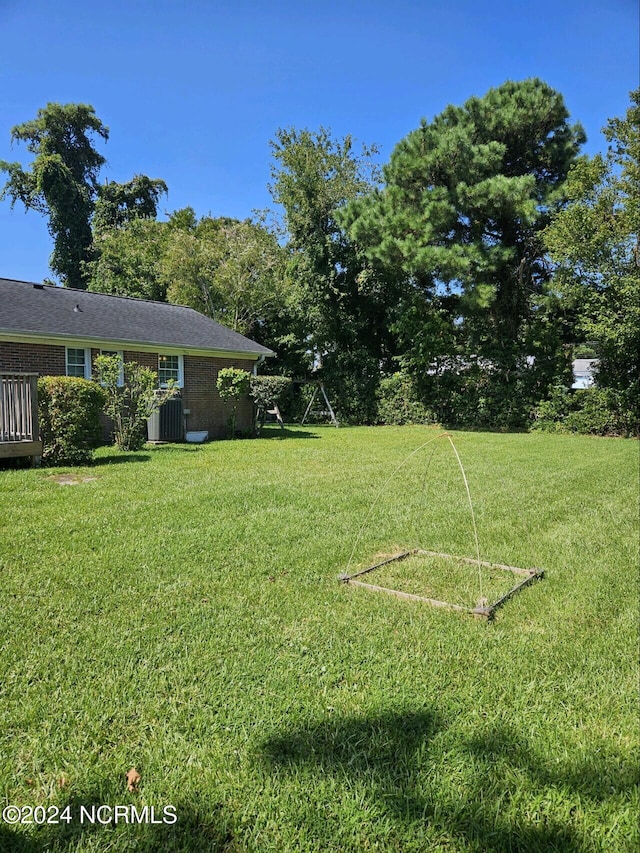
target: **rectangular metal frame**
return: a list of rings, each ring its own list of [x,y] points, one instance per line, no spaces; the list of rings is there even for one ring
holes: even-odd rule
[[[391,556],[372,566],[349,575],[343,574],[338,577],[341,582],[378,592],[385,592],[404,599],[419,601],[437,607],[467,613],[479,618],[493,619],[497,609],[504,605],[507,601],[523,588],[544,577],[544,570],[538,568],[526,569],[517,567],[477,560],[473,558],[463,557],[420,549],[410,549]],[[474,565],[511,572],[524,578],[492,604],[470,608],[459,605],[360,581],[356,579],[390,563],[400,561],[415,554],[454,560]]]

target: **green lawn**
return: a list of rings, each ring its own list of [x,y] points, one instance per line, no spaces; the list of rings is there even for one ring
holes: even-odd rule
[[[547,575],[504,605],[493,623],[337,583],[339,573],[406,546],[474,557],[475,547],[465,489],[448,441],[436,441],[414,456],[387,482],[392,470],[434,433],[425,428],[307,428],[286,431],[267,428],[260,440],[150,448],[129,456],[103,448],[91,469],[0,470],[0,778],[2,806],[46,807],[32,814],[53,819],[66,808],[71,820],[41,826],[0,824],[1,851],[460,851],[636,851],[638,847],[638,442],[565,436],[458,433],[453,436],[470,484],[482,559],[526,568],[543,567]],[[92,823],[79,811],[102,805],[153,806],[158,821],[167,805],[175,806],[177,823]],[[124,774],[134,766],[142,776],[137,790],[128,792]],[[429,566],[424,583],[457,584]],[[66,472],[81,482],[63,486],[53,478]],[[410,589],[423,581],[414,570]]]

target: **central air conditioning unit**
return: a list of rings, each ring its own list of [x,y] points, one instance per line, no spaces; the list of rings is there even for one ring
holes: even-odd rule
[[[184,440],[184,426],[183,401],[180,395],[169,399],[147,419],[147,425],[148,441],[153,442],[180,442]]]

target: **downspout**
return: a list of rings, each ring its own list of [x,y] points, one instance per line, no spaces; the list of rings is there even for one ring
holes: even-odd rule
[[[255,362],[252,370],[253,376],[258,376],[258,369],[263,362],[267,359],[265,354],[259,356],[258,360]],[[254,402],[253,414],[254,430],[254,435],[257,435],[257,426],[258,416],[259,410],[255,406]]]
[[[256,376],[258,375],[258,369],[262,363],[266,360],[266,355],[260,355],[258,359],[255,363],[253,367],[253,375]]]

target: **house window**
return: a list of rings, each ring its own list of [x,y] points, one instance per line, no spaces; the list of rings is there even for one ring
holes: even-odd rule
[[[82,348],[72,348],[68,347],[66,350],[66,376],[90,379],[91,375],[91,365],[90,350]]]
[[[180,355],[164,355],[160,354],[158,358],[158,377],[160,387],[165,387],[171,379],[181,387],[183,383],[183,357]]]
[[[108,356],[110,357],[115,356],[119,357],[120,361],[120,370],[117,385],[120,387],[124,386],[124,362],[123,351],[106,350],[102,349],[100,352],[101,355]]]

